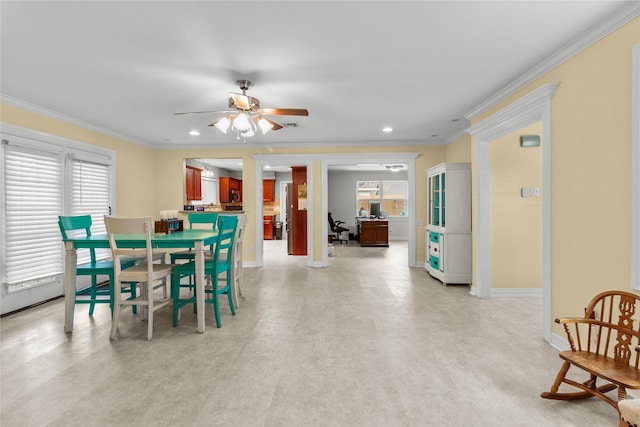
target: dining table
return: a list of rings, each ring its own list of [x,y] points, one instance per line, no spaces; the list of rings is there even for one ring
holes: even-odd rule
[[[195,281],[195,289],[196,303],[198,307],[204,307],[205,295],[205,261],[204,254],[210,245],[215,244],[218,234],[217,230],[188,229],[190,230],[175,231],[167,234],[161,233],[152,233],[151,238],[153,248],[164,248],[179,249],[190,248],[194,251],[196,280]],[[73,331],[73,324],[75,304],[75,292],[77,261],[77,249],[84,248],[109,248],[108,234],[96,234],[88,236],[70,236],[64,240],[65,250],[65,275],[64,284],[65,306],[65,332],[69,333]],[[146,238],[144,234],[137,235],[115,236],[119,246],[129,248],[146,248]],[[205,309],[197,309],[197,331],[203,333],[205,329]]]

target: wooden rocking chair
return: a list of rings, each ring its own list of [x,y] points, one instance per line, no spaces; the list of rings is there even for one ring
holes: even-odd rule
[[[640,360],[640,306],[637,304],[640,296],[629,292],[619,291],[608,291],[599,294],[593,298],[585,310],[585,318],[568,318],[556,319],[556,323],[563,325],[566,332],[571,349],[558,354],[564,362],[549,392],[541,393],[542,398],[561,400],[576,400],[596,396],[613,406],[618,412],[621,427],[627,425],[620,417],[618,402],[627,397],[626,389],[640,389],[640,370],[638,369]],[[581,369],[589,375],[589,379],[582,383],[566,377],[571,365]],[[578,392],[558,392],[562,383],[578,388]],[[618,388],[618,400],[611,399],[606,393]],[[597,385],[598,379],[604,380],[603,384]]]

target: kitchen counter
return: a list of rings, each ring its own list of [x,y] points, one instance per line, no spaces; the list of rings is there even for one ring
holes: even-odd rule
[[[187,211],[181,210],[183,211],[179,211],[179,213],[184,214],[190,214],[213,213],[217,213],[220,215],[229,215],[242,214],[246,213],[242,210],[232,211],[219,210],[199,211]]]

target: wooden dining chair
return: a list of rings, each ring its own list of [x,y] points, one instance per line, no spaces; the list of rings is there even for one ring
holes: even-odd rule
[[[96,304],[109,304],[113,315],[113,307],[114,265],[112,259],[97,259],[95,249],[88,249],[91,261],[83,263],[77,265],[77,276],[90,276],[90,284],[81,288],[76,290],[75,304],[90,304],[89,311],[89,316],[93,315]],[[80,215],[76,216],[59,216],[58,223],[62,236],[63,241],[70,237],[87,236],[91,236],[92,219],[90,215]],[[99,287],[98,276],[108,276],[109,281],[108,286]],[[130,294],[131,298],[135,298],[136,294],[136,287],[130,285],[122,290]],[[136,260],[125,260],[122,264],[122,268],[129,268],[135,264]]]
[[[154,292],[154,282],[171,276],[174,264],[158,264],[153,262],[153,253],[151,241],[151,235],[153,228],[152,217],[126,218],[104,217],[114,264],[114,309],[110,339],[115,339],[122,306],[142,306],[142,317],[148,317],[147,336],[147,341],[152,339],[154,312],[163,307],[170,304],[172,300],[170,296],[158,295]],[[144,248],[135,249],[119,247],[115,235],[121,235],[144,234],[146,243]],[[122,298],[122,288],[126,282],[136,282],[140,287],[139,295],[133,299]],[[123,260],[136,258],[144,261],[126,269],[122,267]]]
[[[235,307],[239,309],[239,299],[244,297],[242,293],[241,284],[243,275],[242,260],[242,246],[246,222],[246,215],[237,215],[238,221],[234,243],[232,257],[233,257],[231,271],[232,269],[232,291]]]
[[[205,300],[205,304],[213,304],[217,328],[221,328],[221,320],[218,296],[226,293],[232,315],[235,315],[231,283],[233,279],[232,268],[233,257],[232,255],[238,222],[237,215],[223,215],[218,217],[218,233],[212,259],[205,259],[205,275],[210,284],[205,289]],[[180,293],[180,285],[181,279],[188,276],[195,277],[195,262],[184,263],[176,265],[172,277],[172,295],[174,300],[173,325],[177,326],[180,314],[179,310],[187,304],[196,304],[195,294],[185,298]],[[220,287],[220,278],[221,274],[226,274],[222,285]]]

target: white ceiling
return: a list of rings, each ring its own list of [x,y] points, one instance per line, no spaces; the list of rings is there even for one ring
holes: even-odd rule
[[[112,2],[6,1],[0,2],[1,70],[0,89],[3,101],[37,109],[109,132],[131,141],[160,148],[189,147],[222,147],[241,142],[206,125],[221,115],[211,114],[173,116],[173,112],[227,109],[228,92],[239,92],[236,79],[252,80],[248,94],[260,99],[263,107],[307,108],[310,117],[273,117],[277,122],[295,122],[299,126],[247,139],[248,145],[321,144],[443,143],[469,126],[464,115],[521,76],[630,2],[612,1],[288,1]],[[383,126],[393,126],[393,134],[380,132]],[[201,136],[189,136],[189,130],[200,130]]]

